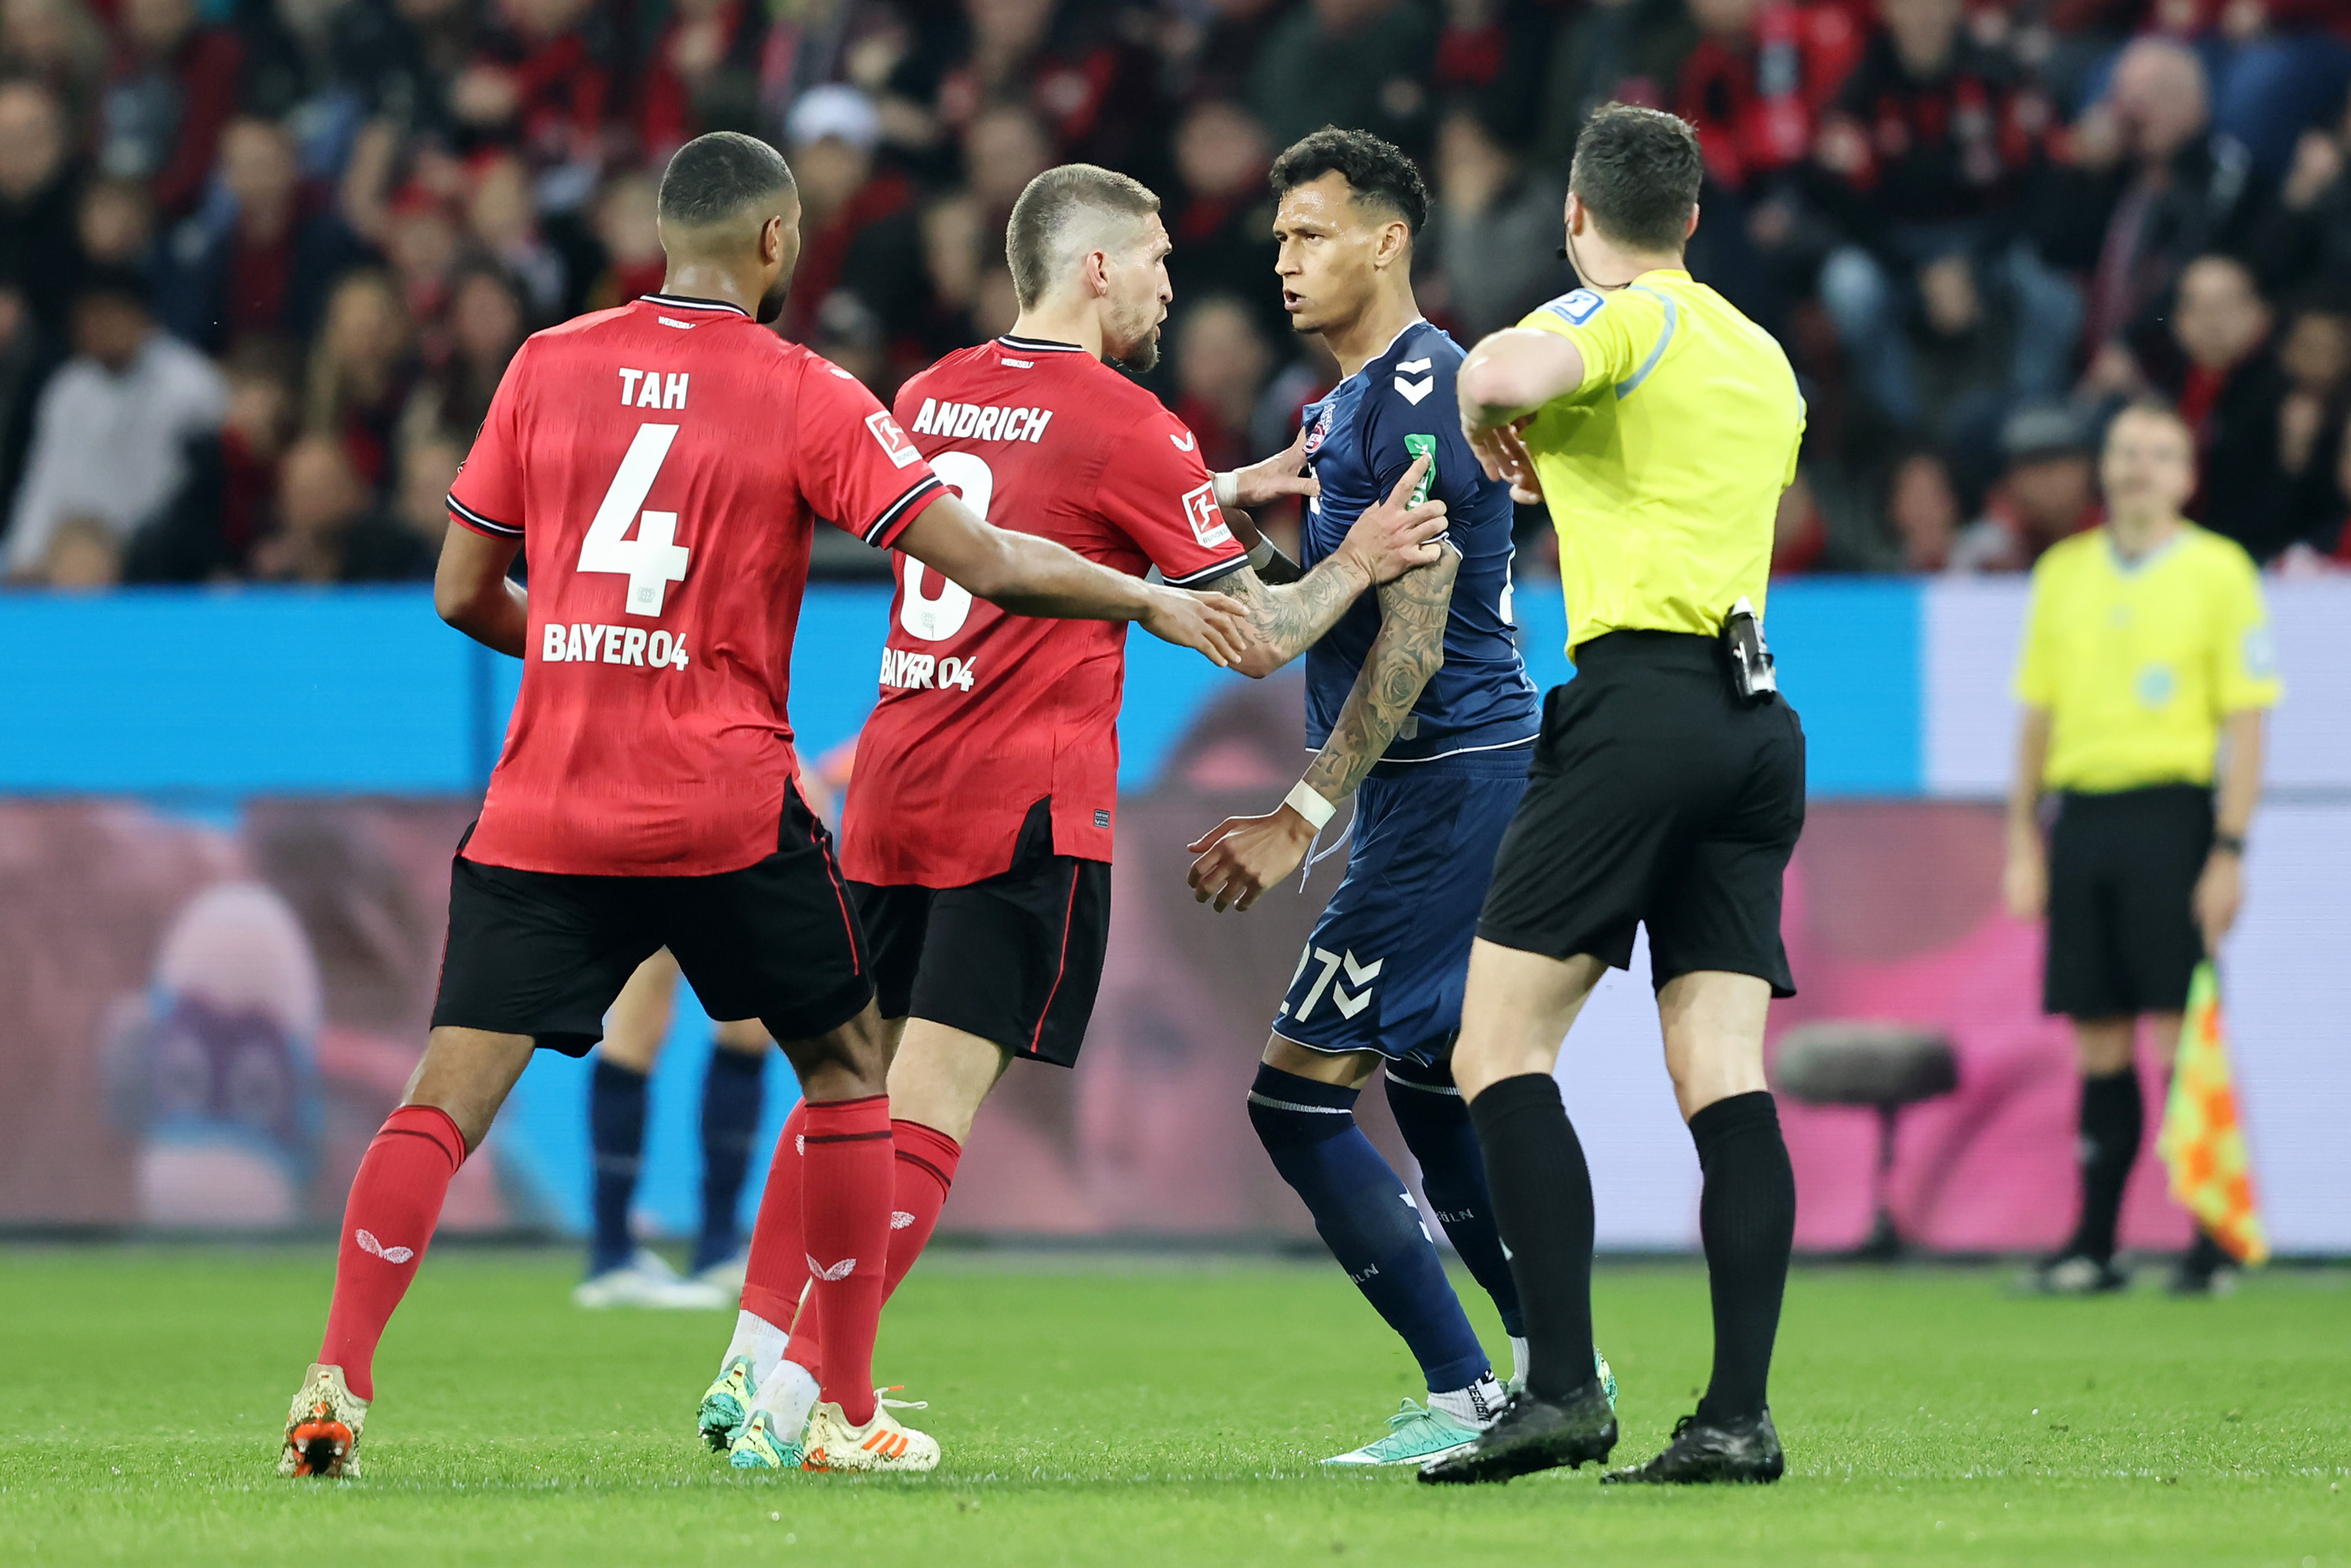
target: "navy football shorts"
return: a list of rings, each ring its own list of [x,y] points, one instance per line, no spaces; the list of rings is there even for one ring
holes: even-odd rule
[[[1275,1034],[1311,1050],[1334,1053],[1371,1051],[1393,1060],[1429,1063],[1447,1059],[1458,1032],[1469,953],[1499,848],[1527,786],[1531,745],[1420,762],[1380,764],[1359,788],[1346,875],[1313,929],[1272,1029]]]

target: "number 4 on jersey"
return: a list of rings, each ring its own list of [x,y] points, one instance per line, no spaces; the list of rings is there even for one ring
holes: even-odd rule
[[[674,512],[640,511],[680,428],[677,424],[641,424],[601,504],[584,539],[578,563],[579,571],[619,574],[627,577],[626,612],[651,618],[662,614],[667,584],[684,580],[690,550],[674,543],[677,516]],[[636,538],[627,537],[632,521],[637,525]]]

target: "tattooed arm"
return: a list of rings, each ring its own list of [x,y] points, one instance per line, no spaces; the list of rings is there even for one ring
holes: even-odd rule
[[[1442,547],[1436,542],[1445,525],[1445,503],[1430,499],[1414,507],[1409,499],[1429,463],[1426,457],[1416,460],[1383,503],[1364,509],[1340,547],[1293,584],[1269,585],[1254,569],[1245,566],[1214,581],[1207,591],[1229,595],[1242,603],[1258,643],[1236,667],[1253,677],[1263,677],[1302,653],[1333,626],[1366,589],[1438,560]]]
[[[1461,557],[1448,545],[1437,563],[1407,573],[1378,590],[1383,624],[1325,744],[1307,770],[1301,785],[1334,808],[1348,800],[1381,757],[1444,660],[1444,636]],[[1187,878],[1197,901],[1246,910],[1270,886],[1296,870],[1320,829],[1287,802],[1266,816],[1230,819],[1187,848],[1198,856]]]

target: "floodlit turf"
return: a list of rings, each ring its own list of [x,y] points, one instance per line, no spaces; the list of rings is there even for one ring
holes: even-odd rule
[[[829,1562],[955,1568],[972,1563],[1370,1562],[1796,1563],[1949,1562],[2351,1563],[2351,1272],[2274,1272],[2227,1301],[2174,1302],[2151,1291],[2087,1303],[2006,1300],[2001,1277],[1980,1271],[1805,1270],[1792,1282],[1774,1394],[1792,1471],[1776,1490],[1654,1491],[1599,1488],[1591,1472],[1437,1492],[1396,1471],[1320,1473],[1312,1460],[1368,1437],[1415,1384],[1404,1355],[1332,1267],[939,1254],[910,1281],[884,1322],[883,1372],[933,1405],[913,1418],[943,1438],[947,1461],[928,1479],[740,1476],[695,1446],[692,1411],[728,1331],[727,1317],[574,1311],[568,1255],[449,1249],[434,1255],[385,1344],[361,1483],[286,1483],[271,1472],[283,1409],[315,1344],[331,1274],[325,1249],[0,1249],[0,1563],[566,1564]],[[1690,1266],[1604,1267],[1597,1322],[1624,1387],[1625,1460],[1653,1452],[1705,1375],[1703,1277]]]

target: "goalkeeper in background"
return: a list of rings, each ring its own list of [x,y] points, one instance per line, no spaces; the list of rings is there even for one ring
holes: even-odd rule
[[[2133,1052],[2137,1021],[2146,1019],[2166,1060],[2177,1046],[2193,969],[2230,930],[2241,904],[2244,843],[2259,795],[2266,712],[2283,695],[2255,566],[2241,547],[2181,518],[2197,484],[2192,434],[2172,410],[2153,403],[2127,408],[2108,427],[2100,464],[2108,522],[2053,547],[2037,564],[2016,695],[2024,708],[2008,813],[2007,902],[2017,919],[2048,918],[2043,1009],[2072,1019],[2083,1080],[2080,1110],[2081,1208],[2074,1237],[2026,1279],[2047,1294],[2085,1295],[2123,1289],[2129,1281],[2112,1261],[2124,1188],[2142,1141],[2145,1110]],[[2172,1280],[2175,1291],[2206,1294],[2233,1282],[2230,1256],[2201,1232]],[[2041,810],[2044,792],[2058,798],[2044,850]]]

